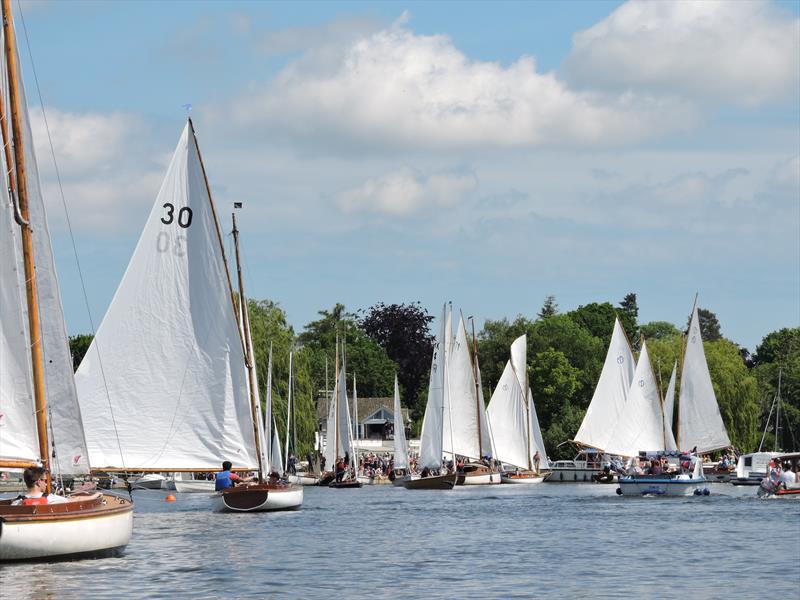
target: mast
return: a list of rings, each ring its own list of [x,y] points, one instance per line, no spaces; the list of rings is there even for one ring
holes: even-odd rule
[[[26,285],[26,295],[35,407],[35,414],[40,454],[42,465],[46,472],[47,493],[51,492],[51,480],[46,415],[46,402],[44,382],[44,369],[33,244],[32,231],[29,221],[29,208],[21,108],[21,97],[16,49],[16,44],[10,0],[2,0],[2,8],[5,52],[9,87],[9,97],[13,138],[7,138],[7,128],[3,122],[3,134],[6,144],[6,158],[9,159],[8,145],[13,146],[14,161],[7,164],[10,171],[15,166],[15,178],[9,174],[10,191],[14,202],[14,183],[16,179],[16,219],[21,228],[21,235],[24,270]]]
[[[450,381],[448,376],[447,378],[447,354],[446,350],[448,343],[453,339],[452,330],[451,328],[450,340],[444,340],[445,348],[443,356],[443,377],[447,386],[447,401],[448,417],[450,428],[450,432],[451,452],[454,472],[455,472],[457,463],[454,448],[454,436],[452,418],[452,400],[450,388]],[[452,326],[452,302],[451,304],[449,314],[449,318]],[[444,427],[442,427],[442,438],[444,434]],[[447,338],[447,328],[445,328],[445,333]]]
[[[531,426],[530,411],[531,399],[529,396],[530,387],[529,385],[527,365],[526,363],[524,366],[525,380],[525,388],[524,392],[525,396],[526,428],[527,455],[528,465],[528,470],[531,471],[533,470],[531,451]]]
[[[251,403],[251,413],[258,465],[258,479],[260,484],[263,480],[263,463],[260,445],[259,426],[255,401],[256,395],[255,385],[254,364],[250,335],[245,335],[246,367],[247,365],[249,387]],[[240,258],[238,230],[236,224],[235,213],[232,214],[234,244],[239,292],[239,298],[243,323],[244,332],[250,331],[249,314],[244,287]]]
[[[476,339],[474,318],[470,317],[472,324],[473,352],[473,376],[475,383],[476,412],[477,432],[479,452],[479,460],[483,459],[482,443],[480,394],[478,372],[478,362],[477,343]]]
[[[335,362],[335,372],[336,382],[332,399],[334,403],[334,411],[335,415],[334,426],[334,470],[334,474],[336,469],[336,463],[339,457],[338,447],[339,437],[339,408],[338,404],[339,384],[339,349],[338,330],[337,332],[336,339]]]
[[[780,424],[781,392],[782,368],[779,368],[779,373],[777,394],[776,399],[776,417],[775,434],[774,451],[777,452],[779,446]]]
[[[357,451],[359,437],[358,408],[357,383],[355,372],[353,378],[354,402],[354,434],[355,432],[353,447],[353,462],[354,470],[357,474],[358,461],[357,460]]]
[[[291,419],[292,409],[293,365],[293,352],[290,350],[289,363],[289,382],[287,408],[286,431],[285,441],[284,464],[283,466],[284,472],[288,472],[289,441],[290,433],[290,426],[294,423]]]

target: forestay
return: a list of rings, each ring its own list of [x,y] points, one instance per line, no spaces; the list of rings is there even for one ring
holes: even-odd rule
[[[532,448],[532,452],[539,452],[540,457],[539,470],[549,468],[549,461],[544,443],[531,389],[528,387],[528,403],[530,414]]]
[[[681,450],[690,451],[696,447],[698,453],[711,452],[731,445],[716,399],[707,364],[700,330],[698,311],[696,305],[693,311],[687,339],[681,378],[681,386],[679,400],[678,443]]]
[[[610,434],[614,429],[626,403],[633,378],[635,366],[634,358],[624,331],[618,319],[615,319],[614,330],[601,374],[585,416],[575,437],[575,441],[586,446],[608,451],[607,446]]]
[[[230,460],[237,468],[256,469],[257,461],[243,345],[237,323],[219,230],[190,121],[182,134],[155,203],[127,269],[105,317],[76,375],[92,467],[160,470],[216,470],[222,460]]]
[[[605,447],[606,452],[626,457],[638,456],[640,451],[664,451],[664,420],[660,396],[647,351],[646,344],[643,340],[641,351],[625,407]]]
[[[397,377],[395,374],[394,389],[394,469],[409,469],[407,445],[405,435],[405,426],[403,420],[398,381]]]

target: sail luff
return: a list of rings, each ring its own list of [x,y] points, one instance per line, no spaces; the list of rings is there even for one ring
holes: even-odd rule
[[[439,331],[435,341],[432,355],[428,394],[420,441],[420,466],[434,469],[441,468],[444,420],[444,369],[446,325],[446,303],[442,309],[439,325]]]
[[[398,379],[395,373],[394,391],[394,469],[408,469],[408,453],[405,435],[405,430],[400,399]]]

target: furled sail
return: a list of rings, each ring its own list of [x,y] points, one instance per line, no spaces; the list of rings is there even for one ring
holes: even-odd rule
[[[627,457],[638,456],[640,451],[664,451],[664,425],[662,405],[658,389],[649,358],[646,345],[643,340],[641,351],[626,404],[614,430],[606,443],[605,452]]]
[[[451,317],[444,306],[440,320],[440,329],[434,344],[430,375],[428,397],[423,421],[420,445],[420,455],[419,466],[438,470],[442,466],[443,448],[443,429],[451,427],[448,412],[448,402],[445,375],[447,347],[451,338]]]
[[[156,200],[127,269],[101,325],[79,369],[76,378],[92,466],[97,469],[212,470],[228,459],[238,468],[256,469],[257,461],[243,345],[234,310],[218,225],[190,121],[183,131]]]
[[[717,402],[706,361],[700,329],[698,311],[695,305],[692,315],[684,356],[679,401],[678,442],[681,450],[690,451],[696,447],[698,453],[711,452],[731,445]]]
[[[672,428],[674,409],[674,404],[676,384],[676,379],[677,361],[673,367],[664,402],[664,429],[665,449],[668,451],[676,451],[677,447]]]
[[[581,425],[575,437],[575,441],[586,446],[608,451],[607,445],[610,434],[614,429],[625,405],[634,375],[635,361],[623,328],[618,319],[615,319],[614,330],[601,374],[591,401]]]
[[[408,453],[405,435],[405,426],[403,420],[398,381],[397,377],[395,374],[394,389],[394,469],[409,469],[408,458]]]

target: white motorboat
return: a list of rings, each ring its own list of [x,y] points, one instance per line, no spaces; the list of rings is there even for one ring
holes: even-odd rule
[[[703,475],[702,462],[696,459],[691,473],[648,475],[632,475],[620,476],[619,481],[618,495],[629,496],[658,495],[673,496],[709,495],[709,482]]]
[[[298,471],[294,474],[288,474],[287,477],[288,482],[296,485],[309,486],[315,486],[319,484],[320,478],[318,475],[311,473]]]
[[[177,473],[174,478],[170,481],[174,487],[173,489],[180,493],[211,493],[215,491],[215,479],[199,479],[192,473]]]
[[[502,483],[507,484],[526,485],[542,483],[545,479],[546,475],[534,471],[521,470],[517,471],[509,471],[501,473]]]
[[[584,449],[577,454],[574,459],[556,461],[551,467],[551,472],[544,478],[547,483],[581,483],[598,482],[609,483],[616,480],[616,476],[610,469],[611,461],[609,457],[600,452],[593,449]]]
[[[251,485],[239,485],[213,495],[214,510],[218,512],[259,512],[296,510],[301,507],[303,500],[303,487],[278,483],[264,483]]]
[[[141,476],[130,479],[130,482],[132,489],[143,489],[154,490],[167,489],[166,487],[168,480],[164,475],[157,473],[148,473]]]
[[[738,459],[736,469],[730,480],[731,483],[738,486],[743,485],[758,486],[763,478],[767,476],[769,469],[769,464],[772,459],[780,455],[778,452],[756,452],[742,455]]]

